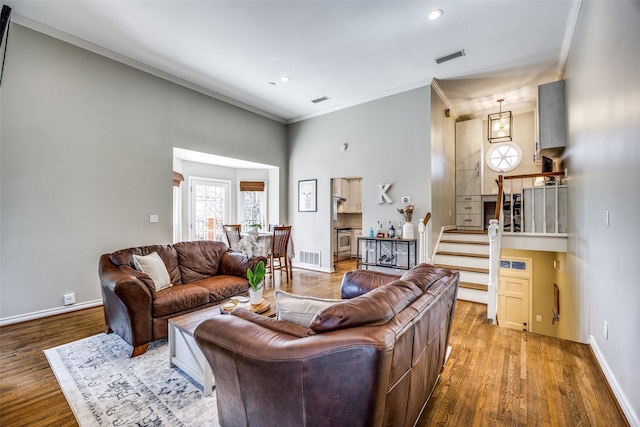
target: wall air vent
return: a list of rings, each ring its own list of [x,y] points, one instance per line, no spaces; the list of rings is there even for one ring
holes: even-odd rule
[[[457,58],[461,57],[466,55],[464,49],[459,51],[458,51],[442,57],[434,59],[439,64]]]
[[[312,100],[311,102],[315,104],[331,99],[327,96],[322,96],[322,97]]]
[[[318,267],[321,265],[320,260],[320,252],[316,251],[300,250],[299,253],[299,259],[300,263]]]

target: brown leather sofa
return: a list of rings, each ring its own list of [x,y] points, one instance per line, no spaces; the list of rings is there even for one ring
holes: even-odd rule
[[[216,383],[219,422],[224,426],[413,426],[419,418],[435,386],[444,365],[459,281],[459,272],[421,263],[400,277],[371,271],[355,270],[344,275],[341,291],[343,298],[351,298],[324,309],[315,316],[309,328],[262,316],[237,308],[229,315],[220,315],[205,321],[195,331],[196,341],[211,365]]]
[[[168,333],[168,319],[179,315],[198,310],[217,304],[239,294],[246,294],[248,290],[247,269],[252,268],[261,260],[266,263],[264,256],[248,259],[242,254],[230,251],[225,243],[213,241],[179,242],[173,245],[158,245],[129,248],[102,255],[99,261],[99,274],[102,290],[104,314],[108,332],[115,332],[133,347],[132,358],[145,352],[150,342],[166,337]],[[135,269],[133,255],[148,255],[155,252],[159,255],[167,269],[172,286],[158,291],[149,275]]]

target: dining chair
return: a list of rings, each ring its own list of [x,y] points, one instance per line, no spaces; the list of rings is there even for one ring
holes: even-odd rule
[[[271,252],[269,256],[269,269],[273,281],[274,279],[275,270],[280,270],[280,274],[282,275],[282,270],[284,270],[286,274],[287,283],[289,282],[290,274],[292,277],[292,267],[288,255],[288,245],[290,238],[291,230],[291,226],[275,226],[273,229],[273,233],[271,245]]]
[[[228,225],[223,225],[223,229],[225,233],[229,247],[229,248],[233,250],[237,250],[238,244],[241,238],[240,232],[241,224],[226,224]]]

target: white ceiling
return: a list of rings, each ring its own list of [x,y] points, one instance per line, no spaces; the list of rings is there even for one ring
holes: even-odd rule
[[[284,122],[294,122],[428,84],[435,78],[440,91],[456,116],[480,117],[498,110],[497,99],[504,98],[503,109],[521,112],[534,110],[537,85],[560,78],[581,0],[542,0],[368,1],[364,0],[190,1],[173,0],[155,1],[106,1],[12,0],[4,2],[13,9],[13,21],[76,44]],[[463,57],[438,65],[434,59],[462,49],[467,53]],[[439,21],[428,21],[425,16],[435,8],[444,9],[444,15]],[[311,100],[327,95],[329,100],[315,105]],[[281,75],[291,76],[290,82],[280,82]]]

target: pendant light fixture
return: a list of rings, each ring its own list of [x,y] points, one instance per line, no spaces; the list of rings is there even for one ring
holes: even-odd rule
[[[512,115],[511,111],[502,112],[501,105],[504,99],[498,99],[497,101],[500,105],[500,113],[488,114],[488,141],[492,143],[512,141]]]

